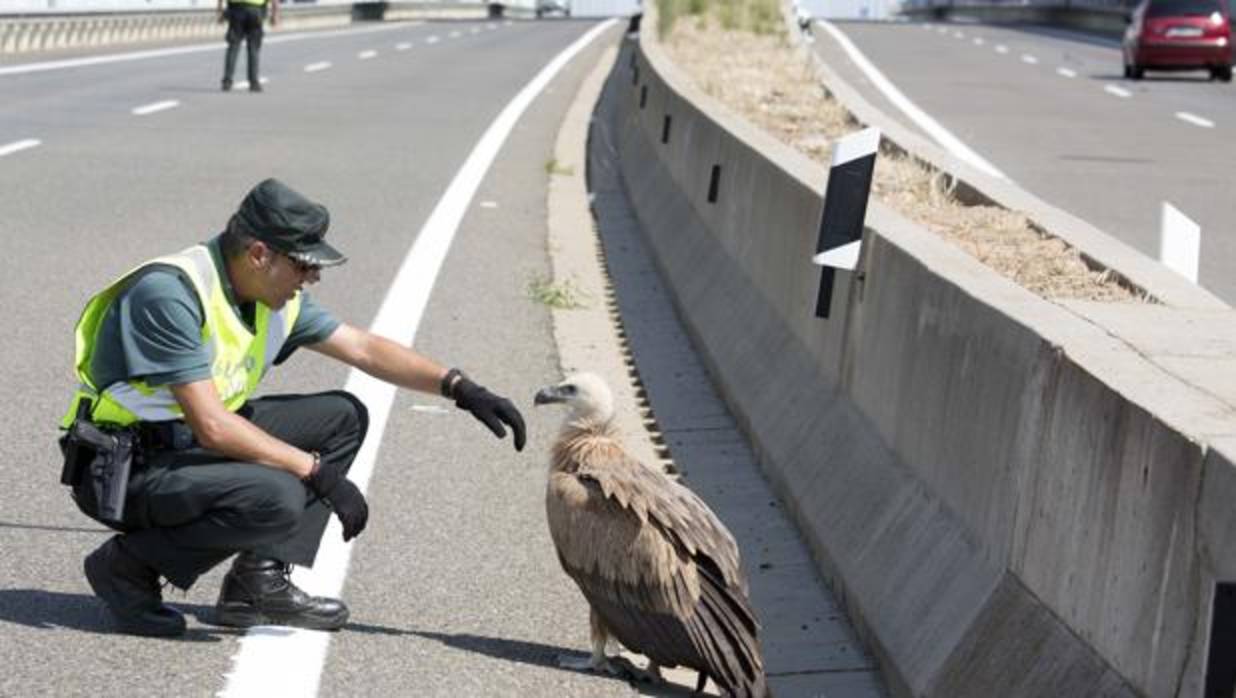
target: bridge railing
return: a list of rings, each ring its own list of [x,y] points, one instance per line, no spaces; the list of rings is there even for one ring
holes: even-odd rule
[[[1139,0],[906,0],[902,3],[900,14],[912,17],[929,17],[937,19],[970,19],[991,22],[1028,23],[1063,27],[1110,36],[1121,36],[1128,23],[1128,14],[1137,5]],[[1228,0],[1230,17],[1236,27],[1236,0]]]
[[[9,0],[0,11],[0,55],[193,38],[222,38],[223,30],[217,20],[215,0],[54,0]],[[401,20],[442,18],[473,19],[495,16],[530,16],[533,10],[521,0],[500,3],[477,0],[441,0],[424,2],[329,0],[281,3],[279,31],[297,31],[343,26],[359,21]]]

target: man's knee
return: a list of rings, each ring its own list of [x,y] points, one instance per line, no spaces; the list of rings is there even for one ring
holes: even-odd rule
[[[248,520],[253,527],[278,531],[291,529],[295,527],[303,514],[306,504],[306,490],[304,484],[294,476],[289,473],[271,470],[267,470],[250,484],[238,509],[240,514]]]
[[[332,400],[331,409],[339,415],[341,431],[354,434],[358,443],[363,441],[367,433],[369,422],[369,416],[367,408],[361,400],[349,392],[340,390],[330,392],[326,394]]]

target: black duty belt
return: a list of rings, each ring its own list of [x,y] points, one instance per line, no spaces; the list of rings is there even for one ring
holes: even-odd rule
[[[158,422],[142,422],[136,425],[136,432],[142,448],[145,452],[172,450],[176,451],[188,449],[196,445],[193,433],[190,427],[182,421],[178,420]]]

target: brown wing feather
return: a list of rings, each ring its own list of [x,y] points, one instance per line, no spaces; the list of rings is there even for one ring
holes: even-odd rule
[[[756,619],[748,601],[737,546],[727,529],[692,491],[630,458],[607,431],[569,429],[556,444],[547,493],[549,527],[565,571],[571,576],[614,636],[628,647],[666,666],[685,665],[706,673],[730,694],[760,696],[766,692]]]

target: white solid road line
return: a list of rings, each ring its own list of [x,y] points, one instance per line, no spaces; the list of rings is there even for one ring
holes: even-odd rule
[[[1215,123],[1212,121],[1188,112],[1176,112],[1175,116],[1183,121],[1205,128],[1214,128]]]
[[[1076,78],[1077,73],[1071,69],[1062,67],[1058,68],[1056,72],[1060,75],[1067,78]]]
[[[867,76],[870,81],[895,105],[934,139],[955,156],[987,174],[1007,180],[1005,175],[952,134],[934,119],[914,104],[889,81],[833,23],[821,20],[820,25],[824,27],[844,49],[851,59]]]
[[[1114,85],[1109,84],[1104,86],[1104,91],[1115,96],[1126,99],[1131,97],[1132,93],[1125,89]]]
[[[332,67],[332,63],[325,61],[321,61],[306,65],[304,68],[304,72],[309,73],[326,70]]]
[[[408,346],[412,344],[441,266],[449,250],[457,230],[481,182],[511,131],[531,102],[575,55],[618,21],[611,19],[601,22],[557,55],[510,101],[478,141],[420,231],[391,284],[370,330]],[[331,634],[321,631],[265,626],[250,629],[241,640],[224,688],[217,695],[223,698],[270,698],[309,698],[316,696]],[[343,388],[362,400],[370,411],[369,435],[349,470],[348,477],[364,492],[371,475],[396,391],[395,387],[352,369]],[[293,580],[310,594],[338,597],[346,576],[352,544],[342,542],[340,523],[332,516],[324,535],[313,569],[296,568]]]
[[[36,147],[41,145],[41,141],[37,139],[24,139],[0,146],[0,157],[6,156],[24,150]]]
[[[213,43],[111,54],[74,59],[30,63],[4,67],[0,67],[0,76],[63,69],[86,67],[105,64],[202,52],[223,52],[224,43]],[[263,44],[271,44],[358,34],[403,29],[423,22],[408,22],[382,26],[301,33],[282,36],[269,36],[264,39]]]
[[[378,55],[376,50],[365,50],[357,53],[357,58],[361,60],[366,60],[374,58]]]
[[[181,103],[177,100],[165,100],[141,106],[132,109],[132,115],[143,116],[170,109],[178,107]]]

